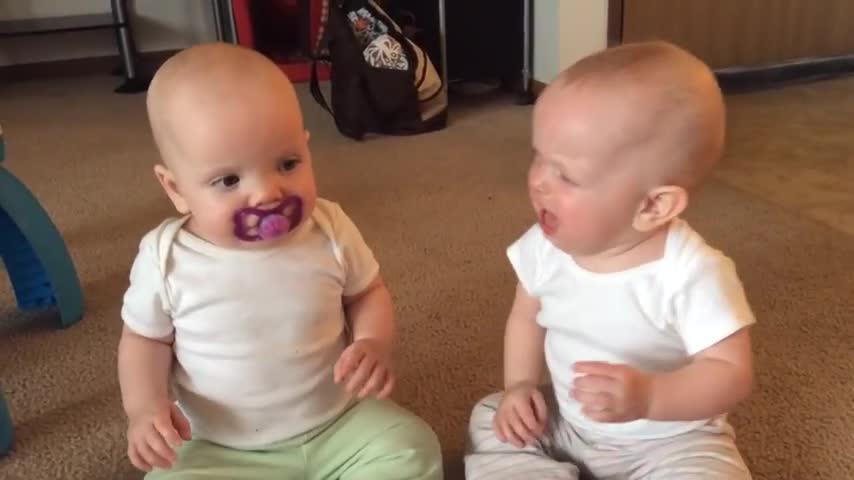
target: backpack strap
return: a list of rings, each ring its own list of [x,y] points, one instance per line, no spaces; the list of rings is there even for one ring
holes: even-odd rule
[[[320,88],[317,67],[319,61],[331,61],[331,55],[316,55],[313,59],[311,68],[310,89],[312,95],[316,102],[325,110],[331,114],[333,114],[332,110],[329,106]]]

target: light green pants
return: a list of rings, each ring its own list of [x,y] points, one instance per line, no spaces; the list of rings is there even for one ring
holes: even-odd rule
[[[294,439],[274,444],[260,450],[245,451],[233,449],[201,440],[188,441],[181,447],[176,464],[169,470],[156,469],[146,476],[145,480],[273,480],[305,479],[310,480],[417,480],[443,480],[440,444],[433,430],[419,417],[388,400],[366,399],[355,405],[331,423]]]

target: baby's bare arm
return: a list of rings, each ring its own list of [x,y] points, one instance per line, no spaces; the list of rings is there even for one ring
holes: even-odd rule
[[[125,326],[119,343],[118,356],[118,372],[123,404],[126,414],[130,417],[137,413],[144,412],[169,403],[169,376],[172,363],[172,338],[154,340],[138,335]]]
[[[512,308],[507,321],[504,340],[504,384],[505,390],[525,383],[536,385],[540,382],[543,373],[544,363],[544,344],[545,330],[536,323],[536,316],[540,308],[539,301],[528,294],[523,287],[518,284]]]
[[[737,404],[748,397],[753,387],[753,367],[750,335],[747,327],[716,344],[697,354],[690,364],[673,372],[652,376],[649,415],[649,419],[668,421],[693,420],[705,418],[731,411]]]
[[[365,339],[370,340],[383,349],[383,353],[389,354],[392,349],[395,333],[394,311],[391,296],[381,277],[377,275],[376,279],[358,295],[353,297],[345,297],[344,301],[347,317],[352,329],[353,341]]]

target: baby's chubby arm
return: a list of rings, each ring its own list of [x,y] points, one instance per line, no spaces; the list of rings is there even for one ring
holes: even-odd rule
[[[518,283],[513,304],[506,323],[504,342],[504,386],[506,390],[522,384],[538,385],[542,378],[544,366],[544,346],[545,330],[536,321],[536,316],[540,308],[539,301],[527,293],[522,285]]]
[[[651,385],[648,418],[655,420],[673,421],[702,419],[730,411],[739,403],[748,397],[752,390],[754,381],[752,353],[749,327],[745,327],[714,345],[696,354],[689,364],[673,372],[653,375]]]
[[[535,321],[540,308],[539,300],[529,294],[521,284],[517,284],[515,298],[506,323],[504,341],[504,394],[493,421],[496,436],[503,442],[508,442],[520,448],[532,443],[544,433],[548,413],[545,399],[538,386],[542,379],[544,367],[544,348],[545,330]]]
[[[129,417],[139,412],[150,409],[152,405],[162,404],[169,402],[168,384],[170,371],[172,363],[172,338],[158,339],[152,339],[141,336],[124,326],[118,348],[118,372],[123,404],[126,413]]]
[[[368,339],[376,343],[378,347],[382,348],[383,353],[391,354],[395,335],[395,326],[393,306],[391,296],[381,277],[378,273],[373,281],[357,295],[350,297],[344,297],[344,304],[347,317],[352,329],[353,341]]]
[[[656,373],[651,380],[647,416],[654,420],[690,421],[703,419],[731,411],[752,392],[754,379],[750,331],[755,319],[733,261],[719,253],[707,253],[687,267],[682,287],[673,299],[675,322],[686,350],[692,353],[689,363],[674,371]]]
[[[687,365],[670,372],[655,373],[643,372],[626,365],[616,365],[598,362],[580,362],[575,365],[575,372],[582,375],[575,379],[573,395],[584,404],[584,411],[592,419],[604,422],[620,422],[644,418],[661,421],[690,421],[704,419],[730,411],[740,402],[749,396],[753,386],[753,366],[749,327],[744,327],[721,341],[697,353]]]
[[[136,334],[125,325],[122,332],[118,350],[118,373],[123,405],[128,418],[128,454],[132,463],[141,470],[150,471],[152,467],[169,468],[177,458],[174,448],[191,438],[189,422],[170,399],[168,386],[173,357],[172,338],[152,339]]]
[[[348,380],[345,387],[349,393],[356,393],[360,399],[376,392],[378,398],[386,398],[394,388],[395,378],[391,364],[393,348],[396,333],[392,298],[379,273],[373,281],[358,294],[350,297],[344,297],[343,301],[345,310],[352,332],[352,342],[343,353],[334,367],[334,379],[338,383]]]
[[[627,365],[615,365],[598,362],[579,362],[574,367],[576,374],[572,395],[584,405],[583,412],[596,421],[619,422],[645,418],[662,421],[687,421],[702,420],[730,411],[751,393],[753,385],[753,364],[751,348],[750,329],[755,320],[733,261],[719,254],[706,251],[697,260],[688,263],[672,301],[673,325],[690,357],[688,363],[669,371],[644,372]]]

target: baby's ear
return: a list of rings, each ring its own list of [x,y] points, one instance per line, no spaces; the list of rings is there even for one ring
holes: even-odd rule
[[[189,207],[186,201],[179,192],[175,180],[174,175],[165,165],[157,164],[154,168],[155,175],[172,202],[178,212],[184,215],[191,213]]]
[[[688,193],[683,187],[671,185],[658,187],[650,191],[641,203],[633,221],[633,226],[637,231],[646,232],[651,231],[667,223],[683,213],[687,206],[688,200]]]

